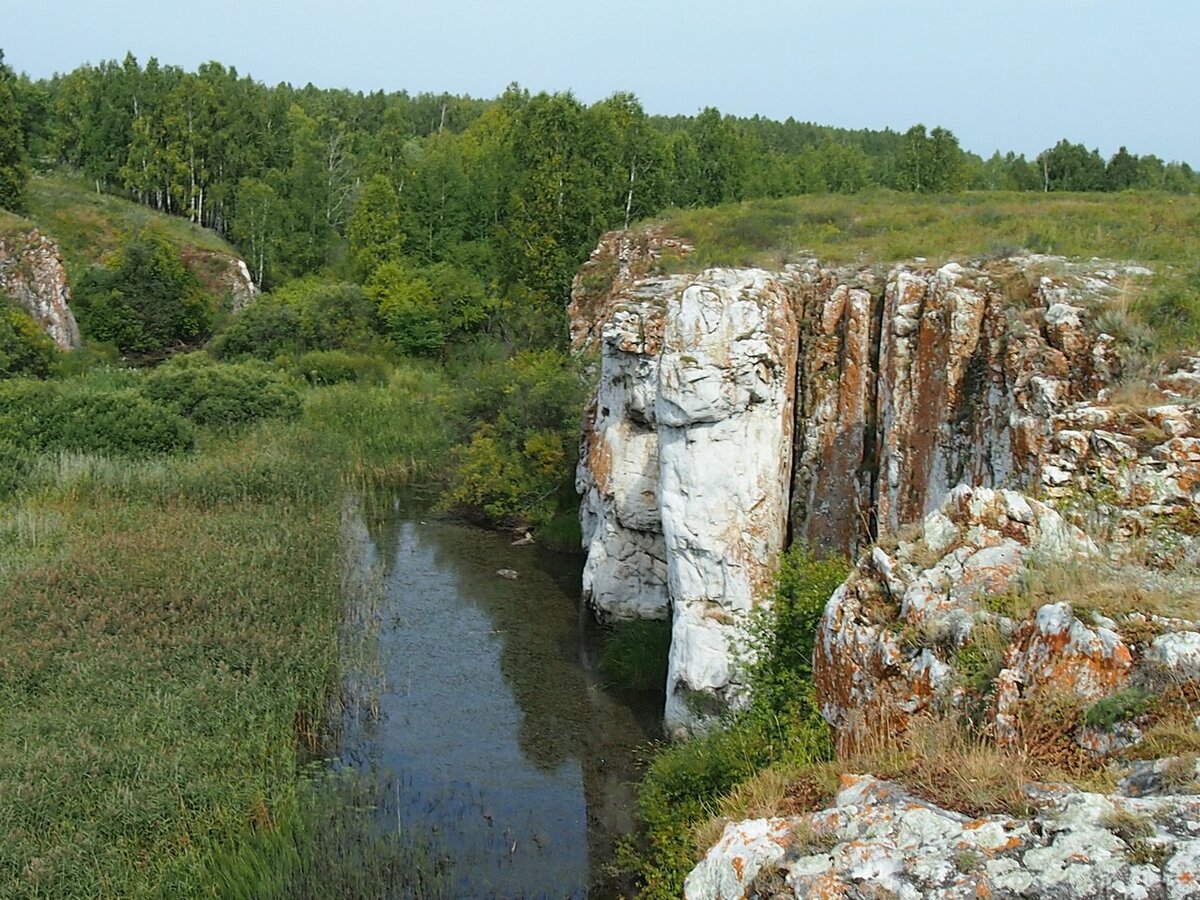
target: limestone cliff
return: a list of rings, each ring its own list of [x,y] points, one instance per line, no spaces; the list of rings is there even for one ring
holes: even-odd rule
[[[1146,269],[1028,257],[941,266],[829,267],[809,258],[773,272],[716,268],[694,275],[663,275],[658,263],[663,251],[684,255],[689,248],[652,231],[606,235],[575,281],[570,313],[572,339],[577,352],[599,352],[597,390],[587,418],[578,479],[586,550],[584,595],[602,617],[671,616],[673,636],[667,706],[668,727],[694,727],[739,695],[731,660],[737,652],[739,629],[769,583],[772,564],[788,537],[849,552],[936,509],[954,486],[1028,487],[1054,483],[1067,466],[1103,467],[1093,451],[1073,450],[1076,405],[1098,393],[1121,369],[1112,339],[1094,327],[1094,312]]]
[[[70,294],[65,267],[57,243],[34,228],[0,234],[0,289],[21,305],[63,351],[80,346],[80,334],[69,305]]]

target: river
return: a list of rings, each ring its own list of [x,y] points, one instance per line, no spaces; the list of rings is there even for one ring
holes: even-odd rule
[[[364,563],[381,577],[379,648],[385,677],[378,698],[378,717],[344,729],[342,759],[396,787],[397,817],[410,832],[430,835],[447,863],[454,892],[467,897],[539,898],[602,897],[613,891],[600,885],[617,838],[633,831],[634,750],[659,734],[661,694],[618,691],[607,686],[598,664],[604,634],[579,603],[581,560],[530,546],[512,546],[509,536],[414,515],[397,505],[388,515],[376,515],[365,531]],[[501,568],[517,571],[512,581],[497,574]]]

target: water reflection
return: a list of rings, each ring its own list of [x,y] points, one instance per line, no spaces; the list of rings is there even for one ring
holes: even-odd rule
[[[350,760],[398,781],[401,819],[411,828],[428,829],[444,844],[464,895],[510,897],[582,897],[618,838],[632,829],[633,748],[656,735],[660,701],[656,696],[622,694],[606,689],[596,668],[600,631],[579,608],[579,561],[530,547],[513,547],[502,535],[398,513],[371,522],[369,551],[384,570],[386,597],[381,645],[389,678],[381,700],[383,718],[377,725],[348,733],[343,745]],[[511,582],[495,575],[499,568],[517,569],[520,578]]]

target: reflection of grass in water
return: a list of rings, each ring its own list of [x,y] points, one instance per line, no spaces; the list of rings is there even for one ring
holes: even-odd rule
[[[601,658],[601,668],[616,687],[640,690],[656,690],[665,687],[668,656],[671,638],[671,625],[669,621],[638,620],[614,624],[610,629]]]

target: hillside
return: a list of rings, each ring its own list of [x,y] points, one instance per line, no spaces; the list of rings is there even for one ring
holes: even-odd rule
[[[219,295],[230,290],[234,282],[245,282],[237,273],[239,253],[214,231],[195,225],[180,217],[168,215],[110,194],[98,193],[82,177],[60,172],[32,178],[29,188],[30,221],[58,242],[72,285],[87,267],[101,263],[106,255],[118,249],[130,234],[148,227],[164,235],[179,248],[182,260],[210,291]],[[26,221],[8,215],[11,226]],[[0,218],[0,227],[4,227],[5,218]]]

